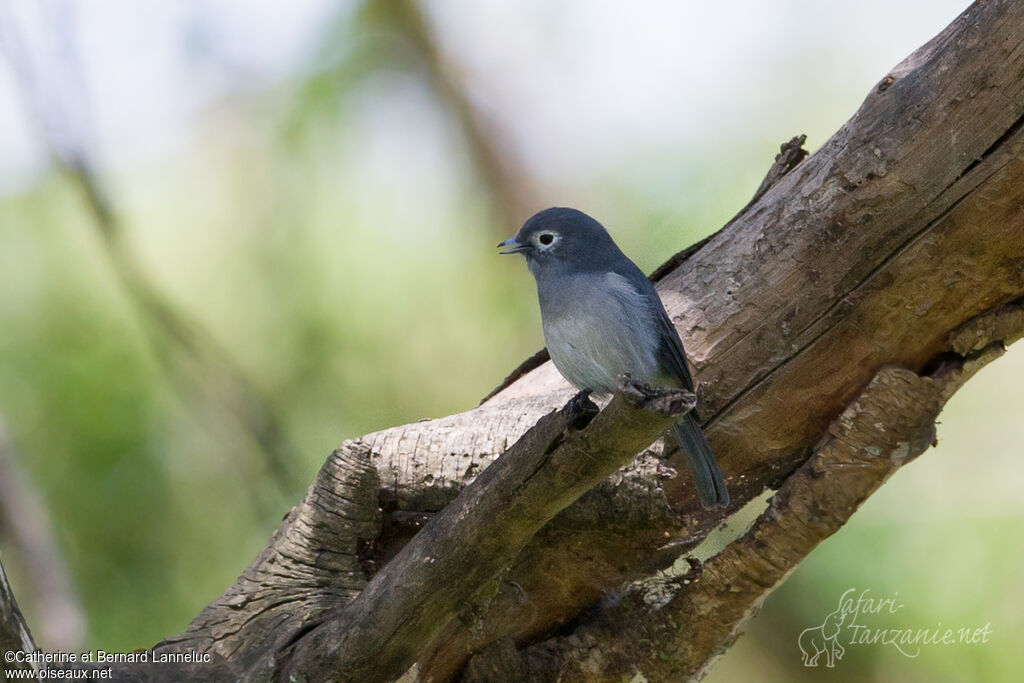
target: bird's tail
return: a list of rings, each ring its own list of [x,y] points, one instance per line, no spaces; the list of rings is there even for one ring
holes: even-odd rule
[[[730,501],[725,481],[713,454],[693,413],[689,413],[683,420],[675,425],[675,431],[680,448],[686,459],[694,479],[697,493],[702,506],[708,508],[719,506],[726,507]]]

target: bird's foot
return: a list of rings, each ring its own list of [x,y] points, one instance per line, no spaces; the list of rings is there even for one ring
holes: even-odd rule
[[[569,416],[570,423],[575,429],[580,429],[586,426],[594,417],[599,412],[599,408],[590,398],[591,391],[584,390],[577,393],[566,405],[564,409]]]

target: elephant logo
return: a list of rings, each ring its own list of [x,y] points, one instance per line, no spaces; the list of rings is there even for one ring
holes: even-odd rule
[[[845,649],[839,644],[838,640],[846,614],[840,606],[834,611],[828,614],[821,625],[805,629],[798,637],[798,644],[803,656],[803,665],[807,667],[816,667],[821,654],[825,654],[825,665],[830,668],[835,667],[835,662],[845,654]]]

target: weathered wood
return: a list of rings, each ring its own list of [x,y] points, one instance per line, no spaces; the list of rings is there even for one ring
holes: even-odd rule
[[[360,543],[379,534],[381,519],[376,497],[380,483],[376,472],[362,450],[347,441],[328,458],[302,501],[290,511],[266,547],[230,588],[201,611],[185,632],[156,644],[148,653],[150,661],[115,664],[115,681],[253,680],[258,674],[268,681],[280,652],[307,630],[323,621],[326,615],[356,597],[367,583],[359,554]],[[193,655],[193,661],[152,663],[152,658]]]
[[[299,641],[292,651],[284,653],[285,663],[278,677],[287,681],[363,681],[395,679],[414,663],[424,644],[434,638],[457,613],[468,624],[485,611],[499,575],[539,529],[558,513],[641,451],[669,429],[673,421],[693,408],[696,397],[682,390],[657,390],[625,384],[598,415],[579,411],[579,401],[571,400],[567,408],[544,417],[434,518],[371,581],[359,596]],[[581,415],[589,424],[580,431]]]
[[[648,681],[677,681],[698,678],[735,639],[766,598],[817,545],[844,525],[860,505],[900,467],[917,457],[935,441],[935,420],[949,397],[981,367],[1003,354],[1002,338],[988,338],[988,344],[968,358],[951,359],[937,365],[928,376],[896,366],[884,366],[848,408],[833,423],[810,459],[787,479],[751,528],[691,574],[638,584],[613,607],[582,624],[571,636],[554,638],[526,649],[519,663],[525,680],[542,682],[563,680],[622,681],[640,673]],[[1019,322],[1013,333],[1024,334],[1024,319],[1020,319],[1021,308],[1015,307],[1013,316],[1003,316],[1004,322]],[[984,326],[974,324],[972,332]]]
[[[44,667],[32,661],[25,661],[23,656],[10,657],[10,653],[34,654],[38,651],[28,627],[18,606],[1,561],[0,564],[0,674],[16,671],[35,671]]]
[[[509,638],[503,638],[490,643],[480,652],[470,658],[461,679],[461,683],[517,683],[527,679],[527,673],[523,665],[522,660],[513,640]]]

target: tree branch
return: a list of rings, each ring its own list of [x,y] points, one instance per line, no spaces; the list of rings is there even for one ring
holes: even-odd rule
[[[155,656],[194,651],[211,654],[211,661],[150,668],[133,664],[119,669],[120,680],[179,680],[194,677],[303,680],[387,678],[399,676],[414,660],[420,643],[427,641],[474,598],[479,612],[495,589],[495,578],[542,525],[666,431],[674,419],[692,409],[696,397],[681,390],[657,390],[628,383],[598,415],[594,404],[571,401],[565,409],[545,416],[434,520],[367,586],[358,567],[357,542],[378,533],[376,473],[356,447],[342,446],[322,470],[304,502],[292,511],[268,547],[232,588],[202,612],[185,633],[155,646]],[[394,600],[399,595],[417,604],[411,619],[406,600]]]
[[[625,384],[601,413],[581,412],[575,399],[563,410],[545,416],[423,528],[351,603],[301,640],[288,656],[280,677],[284,680],[387,680],[399,677],[416,659],[424,643],[431,641],[458,612],[468,624],[484,611],[497,586],[493,582],[544,524],[666,432],[674,420],[691,410],[695,403],[693,394],[679,390],[654,390],[638,385]]]
[[[830,425],[828,432],[809,460],[785,481],[751,529],[703,565],[691,558],[691,572],[683,576],[652,579],[634,588],[620,603],[588,620],[570,636],[554,638],[523,651],[525,681],[573,680],[616,681],[641,673],[647,680],[664,681],[700,678],[717,658],[739,637],[741,630],[767,597],[818,544],[845,524],[860,505],[893,473],[935,443],[935,419],[950,396],[981,367],[1003,354],[1002,342],[993,341],[970,357],[940,362],[929,375],[921,375],[895,365],[882,368],[855,401]],[[1014,307],[1015,318],[1024,310]],[[1024,323],[1015,332],[1024,332]]]

